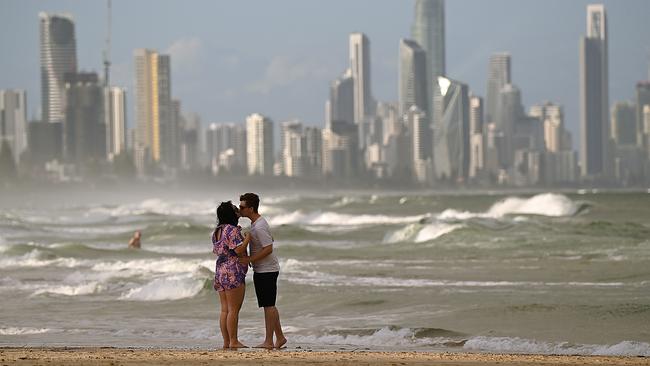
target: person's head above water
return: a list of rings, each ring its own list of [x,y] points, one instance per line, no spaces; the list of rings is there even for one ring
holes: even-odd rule
[[[238,220],[239,216],[236,208],[231,201],[226,201],[228,202],[223,202],[218,206],[217,211],[217,221],[218,219],[217,225],[229,224],[234,226],[238,226]]]

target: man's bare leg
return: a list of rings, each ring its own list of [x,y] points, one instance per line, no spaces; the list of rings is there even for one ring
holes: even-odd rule
[[[274,332],[276,337],[275,348],[279,349],[281,348],[286,344],[287,340],[284,335],[281,326],[279,312],[276,307],[273,307],[273,311],[272,309],[273,314],[272,315],[274,319]]]
[[[264,342],[256,346],[256,348],[260,348],[273,349],[274,345],[273,340],[273,336],[275,324],[275,321],[273,317],[273,309],[275,309],[275,305],[270,307],[264,307],[265,325],[265,338]]]

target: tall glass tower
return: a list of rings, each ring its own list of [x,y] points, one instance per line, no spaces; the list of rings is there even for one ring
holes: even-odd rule
[[[63,122],[64,116],[64,74],[69,73],[76,73],[77,69],[76,46],[75,28],[72,16],[65,14],[49,14],[42,12],[39,14],[40,24],[40,43],[41,77],[42,121],[47,122]]]
[[[583,176],[592,179],[605,178],[609,176],[610,162],[609,139],[610,135],[608,119],[609,115],[608,80],[608,36],[606,15],[604,5],[600,4],[593,4],[587,6],[587,36],[580,38],[580,93],[581,145],[581,172]]]
[[[431,84],[436,81],[438,76],[443,76],[446,74],[445,65],[445,30],[444,7],[444,0],[416,0],[415,9],[415,21],[412,27],[412,38],[425,50],[427,57],[427,62],[431,76]]]

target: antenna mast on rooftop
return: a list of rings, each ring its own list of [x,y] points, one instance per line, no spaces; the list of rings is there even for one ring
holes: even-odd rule
[[[111,10],[111,0],[107,0],[107,32],[105,42],[105,46],[103,52],[104,76],[104,83],[107,88],[109,86],[110,66],[111,64],[110,59],[111,37],[111,25],[112,21]]]

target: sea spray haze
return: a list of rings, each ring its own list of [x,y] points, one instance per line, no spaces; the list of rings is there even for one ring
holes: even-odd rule
[[[445,195],[411,194],[317,194],[263,195],[261,213],[269,219],[276,240],[275,249],[282,262],[279,303],[290,345],[323,349],[375,349],[444,350],[570,354],[650,355],[650,194],[630,194]],[[218,344],[218,300],[210,285],[214,267],[210,241],[216,203],[233,197],[184,198],[150,194],[124,203],[99,197],[72,205],[15,205],[0,212],[0,345],[108,345],[119,346],[212,347]],[[263,319],[256,306],[253,291],[248,290],[240,322],[242,340],[249,343],[261,340]],[[143,230],[143,250],[128,250],[126,244],[133,230]]]

